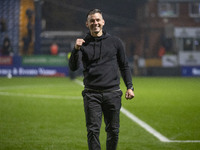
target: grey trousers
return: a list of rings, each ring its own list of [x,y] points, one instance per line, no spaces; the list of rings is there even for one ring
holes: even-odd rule
[[[84,101],[84,106],[86,121],[87,132],[88,144],[89,150],[101,150],[101,147],[99,139],[99,135],[101,126],[102,118],[102,113],[104,116],[104,121],[106,126],[105,131],[107,132],[106,149],[107,150],[116,150],[117,148],[118,139],[119,131],[119,119],[121,104],[121,100],[122,92],[121,90],[117,91],[107,92],[97,92],[85,90],[82,93]]]

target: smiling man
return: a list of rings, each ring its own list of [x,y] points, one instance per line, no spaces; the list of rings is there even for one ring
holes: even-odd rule
[[[112,36],[104,31],[103,32],[103,27],[105,24],[102,13],[99,9],[92,9],[87,15],[86,26],[89,30],[89,32],[84,39],[77,39],[69,61],[69,66],[72,71],[78,70],[80,64],[79,57],[82,56],[82,60],[84,69],[83,73],[84,75],[84,89],[82,93],[84,101],[84,108],[85,112],[86,120],[88,143],[89,150],[101,150],[99,135],[101,126],[102,118],[102,113],[104,116],[104,121],[106,125],[105,129],[107,133],[106,150],[116,150],[118,141],[119,129],[119,119],[121,104],[121,100],[122,92],[120,89],[120,75],[118,70],[120,70],[123,79],[127,89],[125,96],[126,99],[132,99],[134,96],[131,73],[128,64],[123,44],[117,37]]]

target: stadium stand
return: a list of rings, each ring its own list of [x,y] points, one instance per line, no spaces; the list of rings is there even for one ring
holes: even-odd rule
[[[56,43],[58,46],[58,53],[61,54],[67,53],[71,51],[71,50],[74,45],[74,43],[73,43],[77,37],[81,37],[83,34],[82,32],[78,31],[44,31],[41,35],[41,50],[42,48],[41,54],[50,54],[50,48],[53,43]]]
[[[19,18],[20,4],[20,0],[1,0],[0,9],[0,19],[5,21],[6,30],[5,31],[1,31],[0,35],[0,46],[2,46],[3,40],[6,37],[4,36],[8,36],[10,38],[13,49],[15,54],[17,53],[19,48],[18,44],[19,40]]]

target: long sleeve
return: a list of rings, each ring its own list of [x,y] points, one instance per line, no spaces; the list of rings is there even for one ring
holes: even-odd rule
[[[69,66],[70,70],[75,71],[78,69],[80,64],[79,59],[79,50],[73,49],[71,53],[71,55],[69,61]]]
[[[127,89],[131,89],[133,87],[132,83],[132,79],[131,72],[129,67],[127,58],[126,56],[124,47],[121,41],[119,41],[118,44],[118,54],[117,52],[118,63],[122,77],[127,88]]]

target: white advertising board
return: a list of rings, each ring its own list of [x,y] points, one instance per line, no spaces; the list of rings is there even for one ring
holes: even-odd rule
[[[175,55],[164,55],[162,58],[162,66],[165,67],[174,67],[178,66],[178,57]]]
[[[200,66],[200,52],[179,52],[179,64],[182,66]]]

